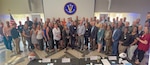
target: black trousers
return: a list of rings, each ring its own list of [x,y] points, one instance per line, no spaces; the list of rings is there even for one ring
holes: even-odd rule
[[[141,50],[138,49],[138,58],[140,63],[142,61],[144,57],[145,51]]]
[[[89,42],[88,38],[90,38],[85,36],[84,39],[85,37],[85,44],[87,47]]]
[[[55,40],[54,43],[54,47],[55,45],[58,50],[58,48],[59,40]]]
[[[69,41],[69,39],[67,38],[64,39],[65,47],[66,48],[67,48]]]
[[[28,48],[29,50],[34,49],[34,46],[31,41],[31,36],[30,38],[26,38],[26,39],[28,43]]]
[[[71,36],[71,48],[74,49],[75,48],[75,44],[76,38]]]
[[[44,50],[44,46],[43,39],[38,39],[40,50]]]

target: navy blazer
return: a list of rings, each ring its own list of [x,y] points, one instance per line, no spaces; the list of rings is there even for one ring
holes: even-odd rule
[[[112,37],[114,41],[119,41],[120,39],[120,37],[122,33],[120,29],[117,29],[115,33],[113,32],[114,35]]]
[[[94,28],[92,32],[90,31],[91,32],[90,35],[91,40],[92,39],[96,39],[97,37],[97,33],[98,29],[95,25]],[[92,30],[92,25],[90,29],[91,30]]]
[[[77,31],[77,27],[72,25],[69,27],[70,35],[73,36],[71,35],[76,35]]]

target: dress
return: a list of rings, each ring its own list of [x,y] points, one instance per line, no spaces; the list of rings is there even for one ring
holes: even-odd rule
[[[38,44],[38,42],[36,36],[36,31],[32,29],[32,37],[31,38],[32,44]]]
[[[97,33],[97,43],[103,44],[104,33],[104,29],[99,29]]]

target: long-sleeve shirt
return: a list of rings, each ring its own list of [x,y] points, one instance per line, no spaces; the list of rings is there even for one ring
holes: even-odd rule
[[[84,35],[85,31],[85,26],[83,25],[78,25],[77,32],[78,35]]]
[[[52,33],[53,31],[53,39],[56,40],[60,40],[61,38],[61,32],[59,28],[55,29],[57,28],[53,28]]]

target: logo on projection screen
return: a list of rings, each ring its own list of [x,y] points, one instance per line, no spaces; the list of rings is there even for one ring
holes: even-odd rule
[[[65,13],[69,15],[70,15],[74,14],[77,10],[77,8],[75,4],[71,2],[69,2],[65,4],[64,9]]]

